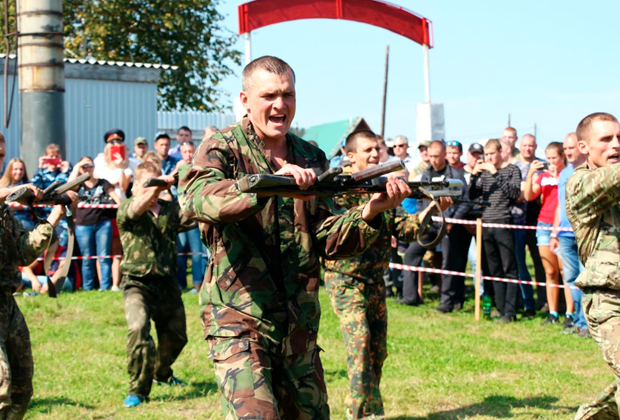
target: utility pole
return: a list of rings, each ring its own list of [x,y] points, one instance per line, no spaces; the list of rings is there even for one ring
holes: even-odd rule
[[[19,91],[21,96],[21,155],[28,168],[38,168],[38,158],[44,155],[46,146],[52,143],[58,144],[64,157],[66,156],[64,103],[65,78],[63,58],[64,54],[62,0],[17,0],[18,56]]]
[[[507,127],[511,127],[511,115],[509,112],[508,117],[508,123]]]
[[[382,108],[381,131],[381,137],[385,138],[385,132],[386,110],[387,95],[388,81],[389,57],[389,45],[387,45],[386,48],[385,69],[384,84],[383,99]]]

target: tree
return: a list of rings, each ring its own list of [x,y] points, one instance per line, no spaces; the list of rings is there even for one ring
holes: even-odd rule
[[[64,19],[65,53],[67,57],[103,60],[169,64],[177,66],[177,70],[163,70],[159,85],[159,108],[170,110],[201,110],[210,111],[224,108],[217,86],[222,79],[232,73],[231,64],[240,64],[240,52],[232,49],[237,36],[221,27],[222,15],[215,9],[221,0],[65,0],[64,5]]]

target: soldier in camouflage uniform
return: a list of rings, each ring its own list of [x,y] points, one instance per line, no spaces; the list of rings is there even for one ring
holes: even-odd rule
[[[318,297],[320,265],[319,258],[347,258],[358,254],[377,237],[382,223],[380,212],[396,207],[411,192],[406,184],[391,177],[386,194],[377,194],[365,205],[347,210],[335,206],[330,198],[287,196],[241,193],[235,181],[247,174],[275,174],[293,176],[301,190],[307,188],[316,180],[315,170],[327,170],[328,163],[322,151],[288,132],[295,113],[294,73],[286,63],[276,57],[260,57],[244,68],[241,101],[247,111],[247,116],[203,142],[196,152],[192,167],[182,173],[180,193],[186,215],[200,221],[203,239],[209,248],[211,258],[201,290],[202,320],[221,395],[222,408],[226,419],[329,419],[326,389],[317,341],[320,313]]]
[[[385,295],[385,286],[382,276],[390,261],[392,236],[407,242],[414,242],[418,228],[418,215],[396,215],[396,211],[382,213],[383,221],[379,236],[360,256],[347,260],[326,262],[325,285],[335,312],[339,319],[347,353],[347,369],[350,382],[350,391],[345,400],[347,418],[358,419],[383,418],[384,412],[380,389],[382,367],[387,355],[387,311]],[[379,147],[374,133],[366,130],[352,133],[346,138],[345,151],[352,164],[352,171],[357,172],[366,169],[379,163]],[[368,195],[362,196],[349,195],[338,198],[338,204],[348,208],[360,206],[368,201]]]
[[[587,156],[586,163],[578,167],[567,183],[566,204],[567,216],[571,223],[575,234],[580,258],[585,268],[574,283],[583,290],[582,306],[591,335],[602,349],[604,358],[611,368],[616,377],[613,383],[603,390],[593,402],[580,406],[574,420],[608,420],[620,418],[618,403],[620,399],[618,384],[620,377],[620,277],[619,272],[620,238],[620,125],[615,117],[606,113],[595,113],[584,118],[577,127],[578,146],[581,153]]]
[[[31,264],[48,246],[52,237],[54,227],[56,227],[65,213],[64,206],[55,206],[47,218],[47,223],[41,223],[33,231],[27,232],[4,202],[13,189],[3,188],[0,191],[0,420],[9,419],[23,419],[33,393],[32,380],[34,369],[29,331],[24,318],[14,298],[13,294],[21,284],[21,276],[18,267]],[[5,137],[0,133],[0,167],[2,167],[5,155]],[[39,197],[42,191],[29,184],[29,188]]]
[[[156,178],[162,175],[156,164],[146,162],[136,168],[132,198],[122,202],[118,210],[117,219],[124,254],[121,263],[122,280],[121,285],[125,302],[125,313],[128,326],[127,345],[128,372],[130,376],[129,394],[125,400],[125,406],[132,407],[138,405],[148,397],[153,382],[180,385],[181,381],[174,377],[171,367],[187,342],[185,310],[175,276],[177,265],[176,237],[181,225],[181,216],[177,201],[158,200],[159,194],[168,187],[155,187],[145,188],[141,185],[149,178]],[[155,322],[158,339],[157,349],[150,333],[151,319]],[[161,177],[167,181],[171,177]]]

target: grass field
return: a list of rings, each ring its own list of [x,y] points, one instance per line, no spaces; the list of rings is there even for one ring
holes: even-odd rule
[[[593,340],[563,335],[559,326],[540,326],[541,318],[507,325],[497,325],[488,321],[474,322],[471,302],[458,314],[443,315],[433,312],[438,302],[431,297],[424,306],[415,308],[398,306],[389,301],[389,355],[384,371],[382,386],[387,418],[446,420],[469,419],[570,419],[580,403],[591,400],[613,377]],[[175,374],[189,384],[182,388],[154,386],[150,402],[133,409],[124,408],[122,404],[127,388],[125,348],[125,323],[121,293],[80,292],[62,295],[56,300],[42,296],[17,299],[30,327],[35,363],[35,392],[27,419],[221,419],[219,400],[210,362],[207,358],[207,344],[203,341],[196,295],[184,294],[188,323],[189,343],[175,365]],[[319,343],[325,350],[323,358],[333,419],[344,419],[343,402],[348,385],[345,367],[345,354],[339,327],[326,295],[321,291],[323,314]]]

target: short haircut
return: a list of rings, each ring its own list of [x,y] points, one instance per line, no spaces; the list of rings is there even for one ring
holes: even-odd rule
[[[485,150],[489,148],[493,147],[498,151],[502,149],[501,142],[497,139],[489,139],[484,146],[484,148]]]
[[[370,130],[359,130],[355,131],[348,135],[345,141],[345,148],[344,146],[345,153],[357,153],[357,147],[358,139],[365,138],[373,140],[378,140],[376,134]]]
[[[392,139],[393,144],[399,138],[404,140],[404,143],[408,144],[408,138],[406,136],[402,135],[398,135]]]
[[[6,143],[5,136],[4,137],[3,133],[0,132],[0,144],[4,144]]]
[[[143,162],[136,167],[134,174],[134,182],[138,182],[142,180],[142,177],[146,174],[150,174],[154,175],[159,176],[161,175],[161,171],[160,167],[156,164],[151,162]]]
[[[545,149],[545,151],[554,150],[556,151],[559,156],[560,154],[560,156],[564,154],[563,148],[563,144],[559,142],[552,142],[548,144],[548,145]]]
[[[506,127],[503,131],[509,131],[513,132],[516,138],[517,134],[517,130],[514,128],[510,126]]]
[[[56,153],[60,154],[61,153],[60,148],[57,144],[51,143],[53,144],[49,144],[45,149],[45,154],[47,155],[51,153]]]
[[[183,131],[181,130],[187,131],[191,134],[192,134],[192,130],[188,127],[186,126],[182,126],[178,128],[177,133],[177,134],[181,131]]]
[[[434,140],[429,144],[428,149],[432,148],[431,147],[435,148],[436,147],[440,147],[442,151],[444,151],[446,150],[446,146],[444,142],[441,140]]]
[[[589,137],[592,125],[596,121],[608,121],[618,123],[617,118],[611,114],[603,112],[597,112],[589,115],[582,119],[578,125],[576,131],[578,140],[580,141],[589,142]]]
[[[279,58],[272,56],[262,56],[252,61],[243,69],[242,76],[242,87],[243,91],[248,91],[251,87],[250,79],[256,70],[264,70],[270,73],[281,76],[287,75],[290,71],[293,77],[293,81],[295,81],[295,73],[289,64]]]

